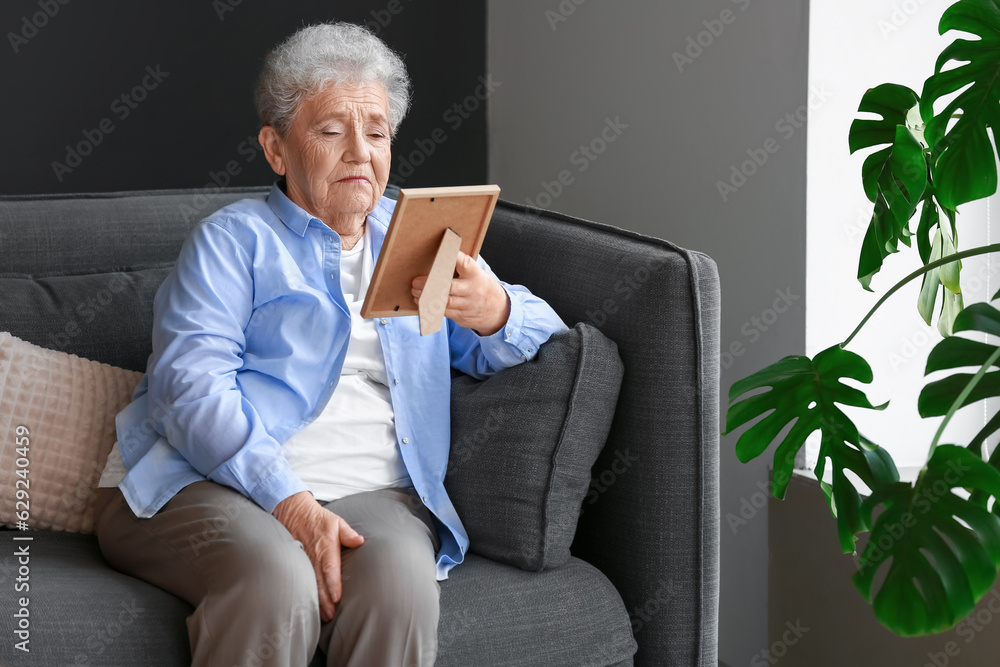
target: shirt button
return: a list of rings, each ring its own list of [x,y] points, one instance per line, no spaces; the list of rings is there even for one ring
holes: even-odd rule
[[[386,325],[388,321],[387,318],[383,318],[380,320],[380,324],[382,325]]]
[[[408,438],[407,437],[405,437],[401,439],[403,444],[408,444],[409,442]]]
[[[428,501],[427,496],[423,496],[422,499],[425,505]]]
[[[526,355],[521,354],[523,355],[521,355],[521,360],[526,361]]]
[[[394,384],[397,385],[400,383],[399,379],[397,378],[395,379],[394,380]]]
[[[512,335],[512,331],[509,329],[507,330],[506,331],[506,337],[508,337],[508,338]]]
[[[331,276],[331,278],[335,280],[337,279],[337,275],[332,273]]]

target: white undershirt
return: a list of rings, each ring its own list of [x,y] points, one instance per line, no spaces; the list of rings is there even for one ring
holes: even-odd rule
[[[284,444],[283,452],[291,467],[317,499],[325,502],[360,492],[389,487],[408,487],[413,486],[397,445],[392,406],[383,354],[375,320],[361,318],[360,311],[373,271],[370,231],[367,224],[364,235],[350,251],[341,250],[340,273],[341,286],[351,314],[351,334],[340,380],[328,403],[316,419]],[[116,442],[99,483],[100,488],[116,486],[126,474]]]
[[[283,449],[286,459],[318,500],[329,501],[355,493],[382,488],[413,486],[397,445],[393,411],[382,349],[378,336],[376,320],[361,318],[360,311],[373,271],[370,232],[366,224],[365,234],[351,250],[341,251],[340,270],[341,285],[352,319],[350,339],[340,380],[326,407],[314,421],[287,441]]]

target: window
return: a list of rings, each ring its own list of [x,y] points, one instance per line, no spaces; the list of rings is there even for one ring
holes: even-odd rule
[[[849,155],[848,132],[865,89],[886,82],[904,84],[920,94],[924,80],[932,74],[937,55],[958,33],[938,36],[937,24],[951,0],[814,0],[811,4],[809,81],[813,96],[808,123],[806,346],[810,356],[845,339],[873,304],[895,282],[921,265],[915,245],[889,257],[872,283],[875,294],[865,292],[856,279],[859,249],[872,213],[872,205],[864,195],[859,174],[867,151]],[[918,394],[927,381],[923,374],[928,353],[941,338],[935,326],[927,327],[916,311],[919,278],[889,300],[847,348],[864,356],[871,365],[876,379],[864,389],[874,404],[892,401],[882,414],[848,407],[847,411],[862,433],[891,452],[904,478],[913,478],[923,465],[940,420],[920,419],[916,406]],[[959,249],[965,249],[1000,239],[1000,230],[989,230],[1000,215],[1000,200],[995,197],[965,206],[958,217]],[[963,262],[962,285],[966,304],[989,298],[1000,286],[1000,256],[989,260],[984,255]],[[966,444],[984,423],[983,408],[979,405],[963,409],[950,424],[942,443]],[[806,446],[806,466],[814,468],[819,444],[818,433]],[[916,231],[916,217],[911,222],[911,231]]]

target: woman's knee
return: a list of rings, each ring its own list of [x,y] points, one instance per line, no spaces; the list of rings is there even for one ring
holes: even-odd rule
[[[225,623],[244,622],[260,628],[270,639],[283,643],[294,637],[316,640],[321,626],[316,578],[310,562],[297,542],[290,542],[280,548],[241,550],[237,548],[228,575],[209,585],[207,609],[224,610]]]
[[[300,543],[291,539],[275,542],[264,539],[251,539],[231,545],[231,552],[222,581],[257,595],[266,596],[265,600],[274,595],[283,596],[282,591],[287,591],[287,595],[296,600],[303,598],[315,602],[318,608],[317,584],[313,566]]]
[[[344,592],[333,622],[324,627],[322,645],[332,660],[363,655],[364,664],[384,664],[417,665],[433,664],[436,653],[440,592],[432,555],[410,560],[404,558],[405,549],[379,544],[378,540],[368,541],[348,558],[344,568]]]
[[[310,564],[301,548],[293,549],[254,550],[249,554],[241,554],[233,559],[232,574],[210,584],[208,594],[188,621],[193,655],[201,657],[200,665],[233,664],[230,653],[236,651],[241,665],[306,664],[317,646],[321,629],[316,581]],[[227,652],[227,660],[219,661],[217,651]]]
[[[356,596],[359,604],[379,616],[392,616],[421,617],[436,620],[440,594],[433,554],[410,550],[404,545],[375,539],[365,543],[344,563],[344,573],[347,579],[344,584],[344,595]]]

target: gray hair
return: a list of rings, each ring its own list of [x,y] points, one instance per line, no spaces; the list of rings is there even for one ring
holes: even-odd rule
[[[389,107],[390,131],[395,134],[406,113],[410,99],[410,82],[402,59],[368,29],[358,25],[340,22],[307,26],[297,31],[267,54],[255,91],[255,100],[261,125],[272,125],[282,137],[287,137],[302,102],[330,86],[381,83],[385,90]]]

